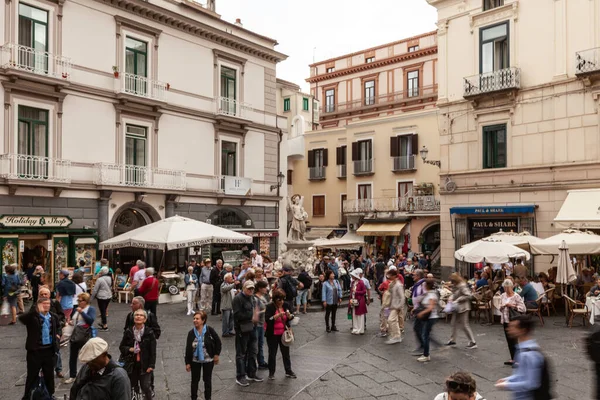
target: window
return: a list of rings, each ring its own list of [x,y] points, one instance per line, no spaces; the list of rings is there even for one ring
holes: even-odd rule
[[[392,137],[390,139],[390,155],[393,161],[393,171],[410,170],[415,168],[415,157],[418,152],[418,135],[404,135]]]
[[[415,52],[419,50],[419,45],[414,45],[416,46],[412,46],[408,47],[408,50],[409,54],[411,52]]]
[[[223,141],[221,143],[221,175],[226,176],[237,176],[237,145],[235,142]]]
[[[331,73],[335,71],[335,67],[328,67],[330,68],[326,68],[326,73]]]
[[[375,61],[375,57],[369,57],[365,59],[365,63],[373,63]]]
[[[147,43],[130,37],[126,37],[125,46],[125,92],[132,93],[139,95],[146,95],[148,91],[147,82],[145,78],[147,77]]]
[[[413,183],[411,182],[398,182],[398,197],[401,198],[410,197],[412,196],[413,188]]]
[[[507,163],[506,138],[506,125],[487,126],[483,128],[483,169],[494,168],[505,168]]]
[[[48,72],[48,55],[44,52],[48,52],[48,13],[47,11],[32,7],[26,4],[20,3],[19,8],[18,42],[20,46],[25,46],[34,50],[33,53],[24,49],[18,51],[19,65],[30,68],[37,72],[38,71]]]
[[[313,216],[325,216],[325,196],[323,195],[314,195],[312,201],[313,201],[312,208],[312,212]]]
[[[346,154],[347,146],[344,145],[336,148],[336,165],[346,165]]]
[[[354,174],[358,174],[373,173],[372,147],[372,140],[363,140],[356,142],[352,143],[352,160],[354,164]]]
[[[508,24],[507,22],[480,30],[480,37],[481,45],[480,50],[480,73],[483,74],[504,69],[509,67],[509,47]]]
[[[408,97],[418,97],[419,95],[419,71],[417,70],[415,71],[411,71],[407,73],[407,79]]]
[[[325,179],[325,168],[328,164],[328,149],[317,149],[308,151],[308,159],[309,175],[309,179]]]
[[[18,154],[23,155],[41,157],[48,157],[48,122],[49,114],[47,110],[23,106],[18,106]],[[19,175],[30,177],[47,177],[48,173],[48,167],[46,158],[39,159],[31,158],[19,158],[17,164],[17,170]]]
[[[371,105],[375,104],[375,82],[373,79],[372,81],[368,81],[364,83],[364,101],[365,105]]]
[[[303,111],[309,111],[309,99],[305,97],[303,99]]]
[[[236,70],[231,68],[221,66],[221,84],[220,88],[221,104],[221,109],[225,114],[232,115],[236,115],[236,98],[237,94],[236,77]]]
[[[326,90],[325,94],[326,106],[326,112],[333,112],[335,109],[335,89],[328,89],[330,90]]]
[[[483,0],[483,10],[486,11],[504,5],[504,0]]]
[[[284,112],[289,112],[291,108],[291,102],[290,98],[286,98],[285,100],[284,98]]]
[[[144,184],[146,176],[146,170],[138,167],[146,167],[146,151],[147,129],[146,127],[127,124],[126,128],[125,169],[125,178],[127,183],[133,185],[140,185]]]
[[[371,199],[372,197],[371,188],[372,188],[371,184],[359,184],[357,187],[357,196],[359,200]]]
[[[287,185],[292,185],[293,183],[293,170],[289,170],[288,168],[287,173]]]

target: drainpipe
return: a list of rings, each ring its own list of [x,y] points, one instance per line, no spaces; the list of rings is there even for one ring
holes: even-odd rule
[[[277,163],[277,175],[282,172],[280,170],[281,164],[281,145],[283,133],[282,130],[278,126],[278,118],[276,115],[276,127],[279,131],[278,134],[279,138],[278,142]],[[278,224],[278,231],[281,225],[279,205],[280,201],[280,187],[277,181],[277,193],[276,212]],[[277,246],[275,254],[276,255],[275,260],[279,255],[279,238],[277,241]],[[286,225],[287,227],[287,220]],[[282,184],[283,186],[283,181]]]

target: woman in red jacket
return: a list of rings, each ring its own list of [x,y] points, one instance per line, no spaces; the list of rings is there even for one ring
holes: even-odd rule
[[[138,290],[139,295],[143,296],[145,301],[144,309],[151,312],[157,317],[156,308],[158,303],[160,288],[160,283],[156,277],[154,277],[154,268],[146,268],[146,277]]]
[[[352,280],[349,304],[349,314],[352,313],[352,334],[357,335],[364,335],[364,319],[367,312],[366,297],[366,287],[360,278],[359,271],[355,270],[351,273]]]

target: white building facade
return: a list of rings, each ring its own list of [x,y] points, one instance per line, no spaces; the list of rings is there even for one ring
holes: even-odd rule
[[[18,247],[15,257],[21,263],[42,262],[56,271],[81,259],[89,261],[100,257],[95,250],[98,242],[136,227],[177,214],[254,235],[254,247],[276,256],[280,231],[279,223],[281,139],[287,134],[285,118],[277,118],[275,65],[287,57],[275,50],[276,41],[221,20],[213,1],[203,4],[190,1],[117,1],[9,0],[0,11],[3,26],[0,54],[0,90],[4,100],[4,112],[0,114],[0,125],[5,129],[0,145],[0,213],[4,226],[0,243],[3,249]],[[122,263],[140,256],[121,252]],[[60,224],[52,216],[65,217],[67,222]]]

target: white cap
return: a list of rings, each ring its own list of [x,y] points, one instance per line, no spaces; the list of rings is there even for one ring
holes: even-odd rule
[[[389,267],[388,271],[396,271],[397,269],[397,267],[393,265]]]
[[[107,342],[101,338],[97,337],[89,340],[81,349],[79,353],[79,361],[83,363],[87,363],[97,358],[101,355],[107,352],[109,347]]]

